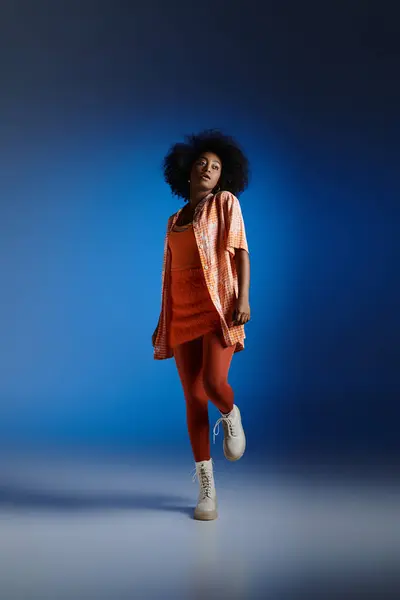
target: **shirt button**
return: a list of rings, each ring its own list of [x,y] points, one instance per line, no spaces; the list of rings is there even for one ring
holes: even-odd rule
[[[206,269],[204,270],[208,270],[208,266],[206,264],[204,268]]]

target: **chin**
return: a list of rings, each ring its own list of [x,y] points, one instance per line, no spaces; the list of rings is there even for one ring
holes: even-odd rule
[[[204,181],[200,181],[198,185],[198,189],[205,192],[209,192],[210,194],[214,188],[214,186],[210,186],[210,184],[209,183]]]

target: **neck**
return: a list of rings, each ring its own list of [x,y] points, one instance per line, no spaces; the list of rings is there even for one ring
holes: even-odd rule
[[[189,200],[190,205],[194,210],[198,204],[207,196],[212,192],[208,191],[206,192],[203,190],[199,191],[191,190],[190,193],[190,202]]]

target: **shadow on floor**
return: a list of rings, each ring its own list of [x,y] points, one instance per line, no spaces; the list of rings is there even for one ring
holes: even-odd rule
[[[105,510],[144,510],[174,512],[192,516],[193,511],[192,500],[175,496],[136,492],[130,493],[108,492],[83,493],[58,490],[56,491],[45,489],[24,488],[14,484],[4,484],[0,485],[0,509],[9,508],[21,510],[35,510],[71,512]]]

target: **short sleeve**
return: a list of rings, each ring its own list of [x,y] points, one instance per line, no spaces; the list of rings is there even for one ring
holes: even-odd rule
[[[241,207],[238,199],[233,194],[229,194],[225,204],[225,217],[226,239],[226,248],[234,257],[236,249],[242,249],[249,252],[245,228]]]

